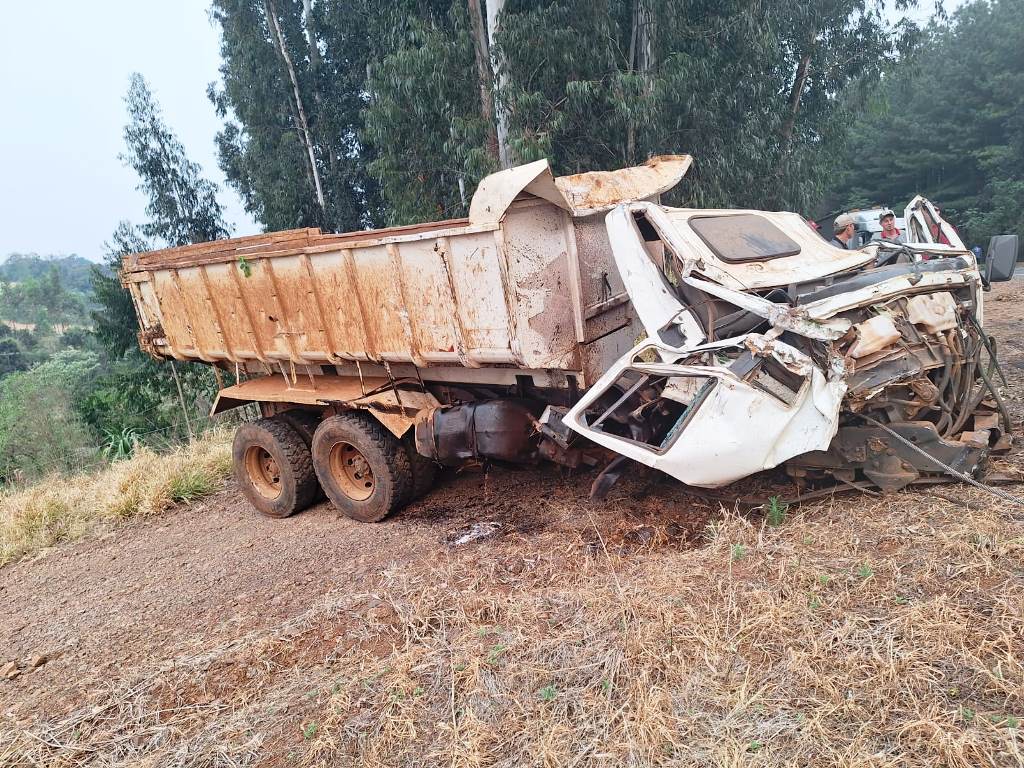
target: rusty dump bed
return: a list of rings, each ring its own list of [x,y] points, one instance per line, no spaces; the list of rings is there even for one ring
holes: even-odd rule
[[[356,361],[411,364],[419,367],[503,368],[574,373],[584,386],[631,346],[638,332],[627,294],[615,267],[601,213],[626,197],[651,197],[676,182],[690,162],[685,158],[660,158],[636,169],[622,182],[624,172],[553,179],[544,161],[490,176],[474,195],[470,218],[344,234],[325,234],[316,229],[291,230],[133,255],[126,260],[122,278],[130,290],[140,321],[142,348],[159,357],[247,366],[251,370],[281,371],[284,366],[326,366]],[[588,208],[586,193],[591,187],[600,193],[599,205]]]

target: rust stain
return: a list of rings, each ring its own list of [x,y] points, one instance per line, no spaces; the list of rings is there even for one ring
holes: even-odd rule
[[[594,171],[556,178],[555,183],[574,209],[603,209],[628,201],[649,197],[675,184],[690,164],[688,156],[667,155],[652,158],[643,165],[614,171]]]

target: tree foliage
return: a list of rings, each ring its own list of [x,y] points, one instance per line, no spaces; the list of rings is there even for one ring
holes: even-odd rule
[[[123,132],[127,150],[121,157],[139,175],[139,188],[147,197],[146,212],[150,220],[139,228],[147,238],[156,238],[171,247],[212,240],[228,235],[228,228],[223,219],[222,209],[216,198],[216,185],[201,176],[201,168],[188,158],[182,145],[164,121],[160,109],[143,77],[134,73],[125,101],[130,119]]]
[[[127,222],[121,222],[106,246],[107,250],[104,267],[94,266],[92,274],[93,297],[99,309],[92,313],[93,332],[100,343],[112,358],[119,358],[127,352],[136,348],[138,323],[130,294],[121,284],[119,276],[123,258],[129,254],[151,250],[151,246],[138,229]]]
[[[14,373],[0,380],[0,484],[19,479],[32,479],[54,472],[80,469],[96,458],[95,440],[75,407],[76,400],[86,389],[98,371],[98,360],[95,353],[70,350],[57,354],[51,359],[27,371]]]
[[[497,169],[497,158],[488,143],[489,126],[483,117],[465,2],[398,2],[382,13],[379,20],[380,36],[376,42],[368,86],[373,97],[364,114],[363,138],[376,149],[376,157],[368,169],[381,185],[390,224],[451,218],[465,214],[466,206],[479,179]]]
[[[947,23],[937,23],[928,29],[926,42],[916,52],[886,74],[884,85],[855,124],[847,163],[849,169],[835,189],[835,198],[842,206],[875,203],[902,206],[918,192],[933,200],[972,242],[985,243],[992,234],[1024,231],[1024,45],[1024,2],[1020,0],[979,0],[961,8]]]
[[[17,340],[12,336],[9,328],[5,325],[0,324],[0,380],[7,374],[27,369],[25,354]]]
[[[215,16],[221,25],[224,89],[212,94],[227,122],[219,138],[221,164],[250,209],[269,229],[315,223],[339,230],[378,222],[403,223],[462,215],[479,179],[498,167],[494,125],[499,114],[507,119],[509,153],[514,163],[549,157],[558,173],[622,167],[661,153],[688,152],[697,158],[686,199],[694,204],[809,207],[833,172],[856,104],[850,93],[871,83],[883,67],[914,41],[912,25],[884,23],[881,4],[868,0],[814,0],[797,4],[775,0],[504,0],[494,36],[474,48],[473,9],[489,5],[485,0],[399,0],[386,4],[354,0],[214,0]],[[304,147],[298,104],[308,113],[317,169],[327,181],[327,213],[317,212]],[[278,51],[270,11],[279,22],[288,56]],[[299,85],[297,97],[290,82],[289,60]]]
[[[684,152],[695,156],[695,163],[685,200],[695,205],[806,208],[816,197],[834,167],[833,151],[842,141],[849,116],[840,97],[876,76],[884,64],[911,42],[912,27],[885,25],[874,4],[857,0],[819,0],[804,3],[689,0],[597,0],[585,14],[573,0],[510,0],[506,7],[498,42],[506,75],[501,97],[509,110],[516,156],[521,161],[547,155],[560,173],[633,165],[654,154]]]
[[[128,350],[136,348],[137,321],[128,291],[120,283],[122,260],[128,254],[149,250],[156,245],[174,247],[213,240],[229,235],[221,206],[216,198],[217,187],[203,176],[199,165],[189,159],[183,146],[163,119],[159,106],[141,74],[134,74],[125,101],[129,118],[124,130],[126,150],[121,159],[138,173],[140,190],[147,196],[146,210],[149,220],[137,227],[125,221],[120,224],[107,245],[106,268],[93,268],[91,278],[94,296],[99,308],[93,315],[95,334],[112,358],[119,358]]]
[[[49,270],[36,277],[30,277],[19,282],[6,282],[0,279],[0,319],[50,328],[56,326],[66,326],[73,323],[83,323],[86,319],[86,297],[80,292],[67,290],[56,266],[50,265]]]
[[[43,277],[53,268],[57,270],[62,284],[67,290],[83,294],[88,292],[90,288],[89,278],[92,264],[89,260],[74,254],[63,256],[44,256],[34,253],[11,253],[0,265],[0,281],[13,282],[22,282],[30,279]]]
[[[379,206],[375,184],[365,169],[373,156],[359,140],[361,112],[366,102],[366,72],[370,40],[367,30],[377,6],[364,0],[323,0],[315,3],[295,0],[213,0],[213,15],[222,32],[222,88],[209,87],[209,96],[226,122],[217,139],[221,165],[230,184],[240,193],[247,210],[270,230],[316,225],[332,231],[358,229],[376,223]],[[324,206],[318,204],[313,168],[323,188]]]
[[[208,241],[228,234],[214,185],[202,176],[200,167],[188,158],[183,147],[162,118],[159,107],[142,78],[135,76],[126,98],[129,120],[124,132],[127,150],[123,158],[139,175],[139,189],[146,193],[149,221],[138,226],[122,221],[108,243],[105,266],[92,269],[93,298],[99,308],[93,315],[93,332],[105,353],[106,365],[102,374],[95,377],[89,390],[75,401],[78,414],[100,439],[129,430],[142,434],[163,433],[184,428],[178,408],[177,391],[169,367],[151,360],[140,352],[137,342],[138,323],[129,292],[120,284],[120,273],[124,257],[159,246],[176,246]],[[181,373],[187,399],[197,414],[206,408],[214,379],[206,365],[185,365]]]

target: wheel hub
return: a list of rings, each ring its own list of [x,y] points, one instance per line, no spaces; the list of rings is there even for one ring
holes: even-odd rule
[[[349,443],[340,442],[331,449],[329,463],[331,472],[341,491],[350,498],[357,501],[367,500],[373,493],[376,483],[372,470],[368,462],[361,452]]]
[[[245,453],[245,467],[247,475],[258,493],[268,499],[275,499],[282,493],[280,467],[272,455],[261,446],[253,445]]]

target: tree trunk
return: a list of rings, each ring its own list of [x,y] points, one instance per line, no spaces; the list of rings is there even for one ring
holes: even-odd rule
[[[803,92],[809,72],[809,69],[816,33],[810,36],[807,49],[799,61],[790,94],[787,114],[780,131],[779,140],[779,151],[775,174],[776,178],[781,178],[785,171],[795,125],[799,110]]]
[[[313,94],[316,113],[314,117],[314,124],[319,126],[323,118],[323,98],[321,88],[321,57],[318,44],[319,36],[312,8],[312,0],[303,0],[304,20],[305,30],[308,44]],[[327,149],[326,153],[329,175],[329,179],[336,179],[336,157],[329,140],[322,145]],[[318,131],[320,140],[323,140],[323,133]],[[332,226],[337,226],[338,222],[331,222]]]
[[[783,153],[788,151],[798,114],[803,91],[809,72],[809,66],[811,58],[811,52],[809,51],[802,56],[798,65],[790,95],[788,113],[780,133],[780,147]]]
[[[278,49],[287,70],[292,86],[299,125],[299,131],[305,145],[310,169],[314,184],[317,201],[322,213],[325,212],[325,204],[320,177],[316,162],[312,136],[310,131],[295,69],[291,58],[288,52],[276,15],[276,10],[273,4],[273,0],[264,0],[268,21]]]
[[[486,4],[487,16],[487,30],[489,43],[488,50],[495,84],[500,94],[504,80],[501,63],[494,45],[499,28],[499,19],[504,6],[505,0],[487,0]],[[499,160],[502,168],[512,167],[513,161],[508,143],[508,121],[507,112],[499,97],[495,102],[495,120]]]
[[[318,72],[320,65],[320,56],[314,19],[312,12],[312,0],[303,0],[305,30],[309,48],[310,63],[311,69],[314,75]]]
[[[640,73],[644,82],[644,98],[648,97],[650,72],[653,67],[653,33],[654,17],[650,5],[650,0],[634,0],[632,18],[632,28],[628,58],[628,66],[630,70]],[[636,163],[636,136],[637,128],[635,120],[629,119],[627,130],[626,162],[631,165]]]
[[[498,141],[494,113],[494,104],[492,87],[493,81],[493,74],[489,57],[487,36],[480,4],[482,0],[468,0],[468,7],[473,37],[475,59],[481,99],[481,115],[487,126],[487,152],[499,162]]]

